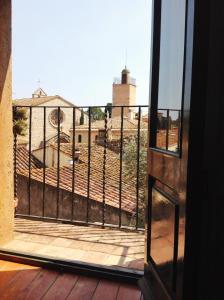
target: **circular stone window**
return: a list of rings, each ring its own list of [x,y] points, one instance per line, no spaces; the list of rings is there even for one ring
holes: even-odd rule
[[[65,115],[63,111],[61,109],[60,112],[59,119],[58,116],[59,110],[57,109],[53,109],[55,110],[52,110],[49,116],[49,120],[52,125],[56,127],[57,125],[58,127],[58,120],[60,123],[60,125],[63,123],[65,119]]]

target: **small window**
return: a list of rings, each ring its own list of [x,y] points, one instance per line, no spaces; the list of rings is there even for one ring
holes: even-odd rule
[[[78,143],[81,143],[82,141],[82,135],[79,134],[78,137]]]

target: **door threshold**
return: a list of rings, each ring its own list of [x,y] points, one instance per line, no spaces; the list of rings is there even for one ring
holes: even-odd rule
[[[114,268],[100,265],[96,264],[80,262],[81,261],[75,261],[55,259],[48,257],[36,256],[25,253],[13,251],[7,251],[0,248],[0,259],[14,262],[18,263],[27,264],[40,267],[44,267],[52,269],[60,270],[62,272],[69,272],[76,273],[81,275],[107,279],[112,280],[124,282],[132,284],[138,284],[138,280],[141,279],[144,274],[144,271],[132,270],[124,270],[123,268],[119,267]]]

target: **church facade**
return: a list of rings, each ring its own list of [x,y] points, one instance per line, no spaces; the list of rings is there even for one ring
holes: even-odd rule
[[[28,122],[27,139],[29,138],[30,114],[32,108],[31,121],[31,150],[39,148],[43,146],[44,136],[44,113],[45,115],[45,141],[53,140],[57,142],[58,130],[60,128],[60,137],[64,140],[61,142],[70,141],[70,130],[73,126],[73,110],[74,104],[66,100],[58,95],[53,96],[49,96],[40,88],[32,94],[32,98],[16,99],[14,101],[14,106],[26,107],[27,111]],[[81,109],[77,108],[75,110],[75,124],[78,125],[80,124],[80,120],[82,113]],[[84,112],[84,124],[87,123],[88,118]],[[58,107],[60,107],[60,112],[58,108]]]

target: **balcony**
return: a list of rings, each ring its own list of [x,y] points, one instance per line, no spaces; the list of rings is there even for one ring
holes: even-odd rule
[[[4,246],[5,251],[14,251],[39,257],[87,264],[142,274],[144,266],[144,208],[147,168],[146,158],[147,148],[148,106],[126,107],[111,107],[109,112],[108,107],[103,107],[99,116],[94,115],[94,107],[18,106],[14,106],[14,118],[20,110],[25,110],[27,126],[26,135],[22,138],[15,133],[14,138],[14,166],[15,198],[18,202],[15,214],[15,231],[14,240]],[[158,142],[158,149],[164,149],[170,151],[177,151],[179,143],[178,113],[175,120],[170,116],[170,112],[166,112],[167,120],[163,115],[158,113],[158,121],[160,125],[157,136]],[[168,242],[162,237],[155,236],[155,252]],[[113,117],[113,109],[120,110],[120,117]],[[163,255],[162,262],[168,259]],[[168,256],[170,251],[165,251]]]

